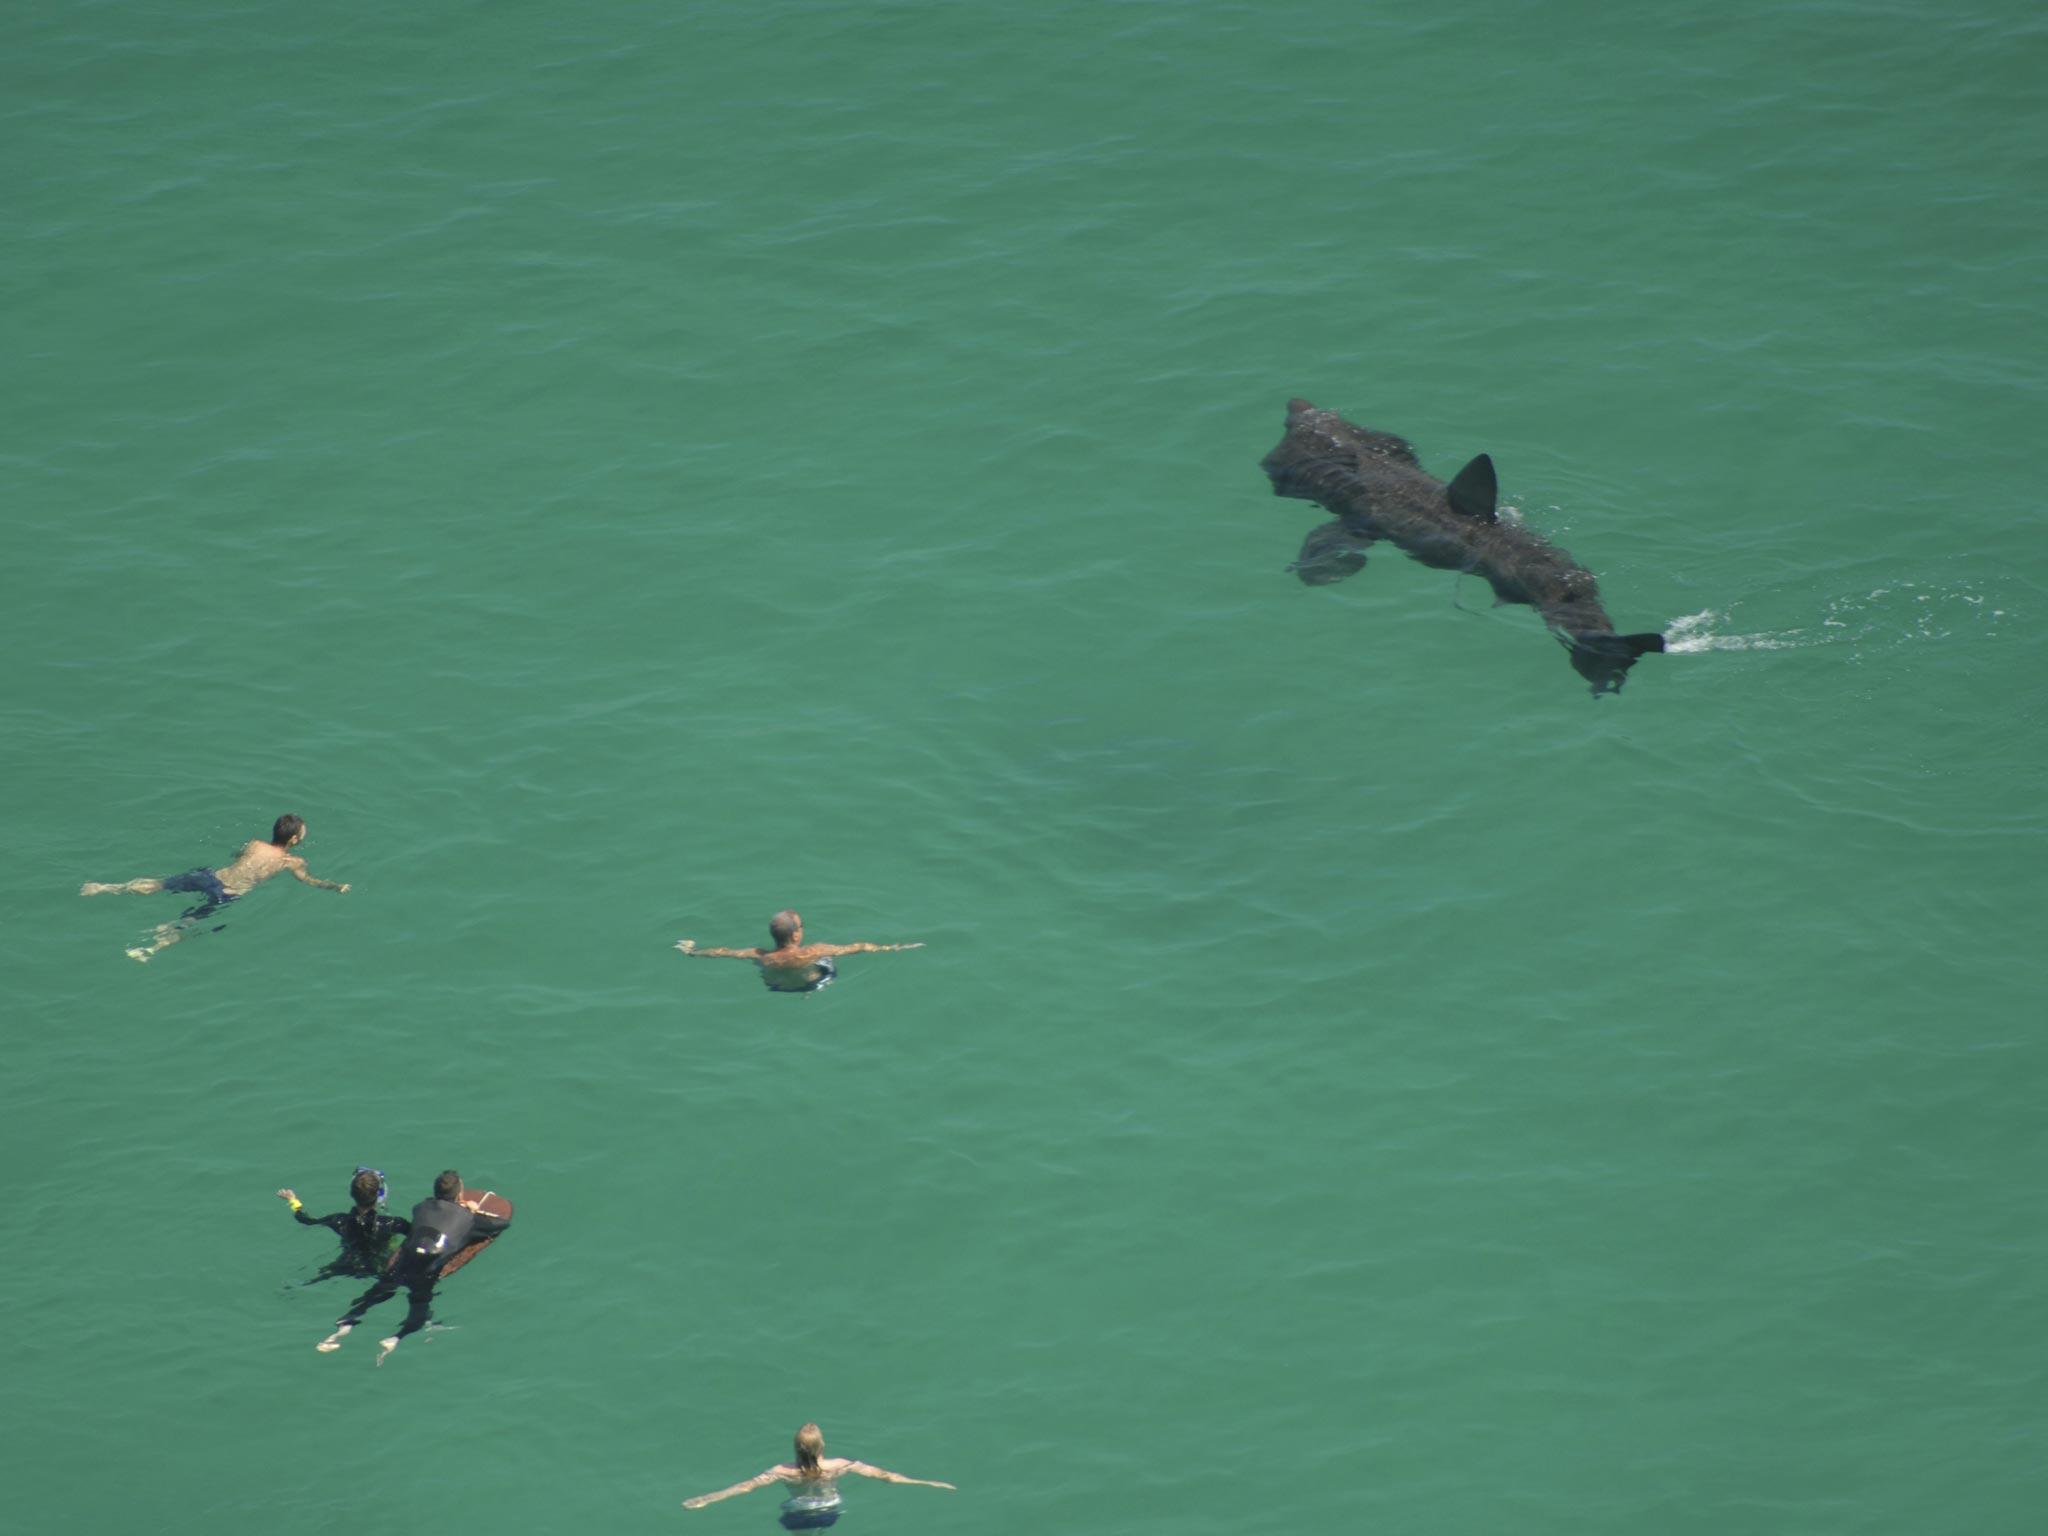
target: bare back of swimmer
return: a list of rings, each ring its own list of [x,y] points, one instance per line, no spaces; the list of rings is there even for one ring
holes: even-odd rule
[[[792,910],[777,912],[769,921],[774,947],[741,949],[711,947],[699,948],[694,940],[679,940],[674,947],[685,955],[697,957],[746,959],[756,963],[769,990],[781,992],[814,992],[831,983],[836,977],[835,957],[851,954],[909,950],[924,947],[921,942],[889,945],[858,943],[845,945],[805,944],[801,916]]]
[[[718,1491],[682,1501],[685,1509],[695,1509],[781,1482],[796,1495],[785,1505],[783,1523],[789,1529],[828,1527],[838,1518],[837,1477],[851,1474],[892,1483],[954,1489],[950,1483],[918,1479],[848,1458],[823,1456],[823,1434],[816,1424],[805,1424],[795,1436],[795,1462],[773,1466],[751,1478]]]

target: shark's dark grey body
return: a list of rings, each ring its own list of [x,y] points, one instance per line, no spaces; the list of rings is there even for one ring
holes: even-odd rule
[[[1490,458],[1482,453],[1447,484],[1423,472],[1412,446],[1396,436],[1363,429],[1303,399],[1289,401],[1286,432],[1280,443],[1262,462],[1276,495],[1311,500],[1338,516],[1309,535],[1293,568],[1306,585],[1336,582],[1364,567],[1368,546],[1384,539],[1425,565],[1483,576],[1500,602],[1536,607],[1595,694],[1617,692],[1638,655],[1665,649],[1662,634],[1617,635],[1600,601],[1594,576],[1568,554],[1517,523],[1497,518],[1497,481]]]

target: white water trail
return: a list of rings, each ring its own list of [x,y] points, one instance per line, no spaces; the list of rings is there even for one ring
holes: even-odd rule
[[[1670,621],[1665,630],[1665,649],[1667,653],[1690,653],[1714,650],[1764,650],[1787,649],[1828,643],[1833,637],[1812,636],[1805,630],[1736,634],[1720,632],[1718,627],[1726,621],[1726,614],[1710,609]]]
[[[1818,626],[1749,633],[1729,633],[1730,611],[1710,609],[1670,621],[1666,629],[1666,652],[1683,653],[1716,650],[1769,650],[1803,648],[1848,641],[1879,644],[1943,639],[1986,632],[2008,617],[2008,610],[1990,606],[1983,595],[1955,587],[1907,582],[1874,589],[1864,596],[1830,598]]]

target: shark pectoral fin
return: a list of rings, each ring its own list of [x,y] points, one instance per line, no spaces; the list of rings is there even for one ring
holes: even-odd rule
[[[1495,470],[1489,455],[1482,453],[1471,460],[1446,487],[1447,500],[1454,511],[1482,522],[1494,523],[1497,517],[1498,488]]]
[[[1354,574],[1367,564],[1365,550],[1371,541],[1350,532],[1340,518],[1318,527],[1307,536],[1295,562],[1288,567],[1306,586],[1332,584]]]

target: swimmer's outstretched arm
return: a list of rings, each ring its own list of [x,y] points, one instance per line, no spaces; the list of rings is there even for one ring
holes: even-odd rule
[[[684,954],[699,957],[741,958],[758,961],[762,952],[757,949],[739,949],[715,947],[700,948],[693,939],[678,940],[674,947]]]
[[[806,947],[813,953],[824,955],[836,955],[910,950],[925,947],[923,942],[905,944],[890,944],[858,943],[847,945],[835,945],[821,944]]]
[[[349,884],[331,882],[310,876],[301,860],[293,863],[290,867],[292,874],[301,882],[320,888],[346,893],[350,888]]]
[[[684,1501],[681,1507],[693,1509],[756,1490],[798,1475],[794,1466],[777,1465],[752,1478],[714,1493],[693,1497]]]
[[[840,1470],[879,1480],[899,1484],[925,1486],[957,1490],[954,1484],[913,1478],[855,1460],[849,1460]]]
[[[305,1215],[300,1201],[291,1188],[277,1190],[277,1197],[288,1202],[293,1216],[299,1224],[327,1227],[338,1232],[345,1217],[342,1212],[322,1218],[315,1218]]]

